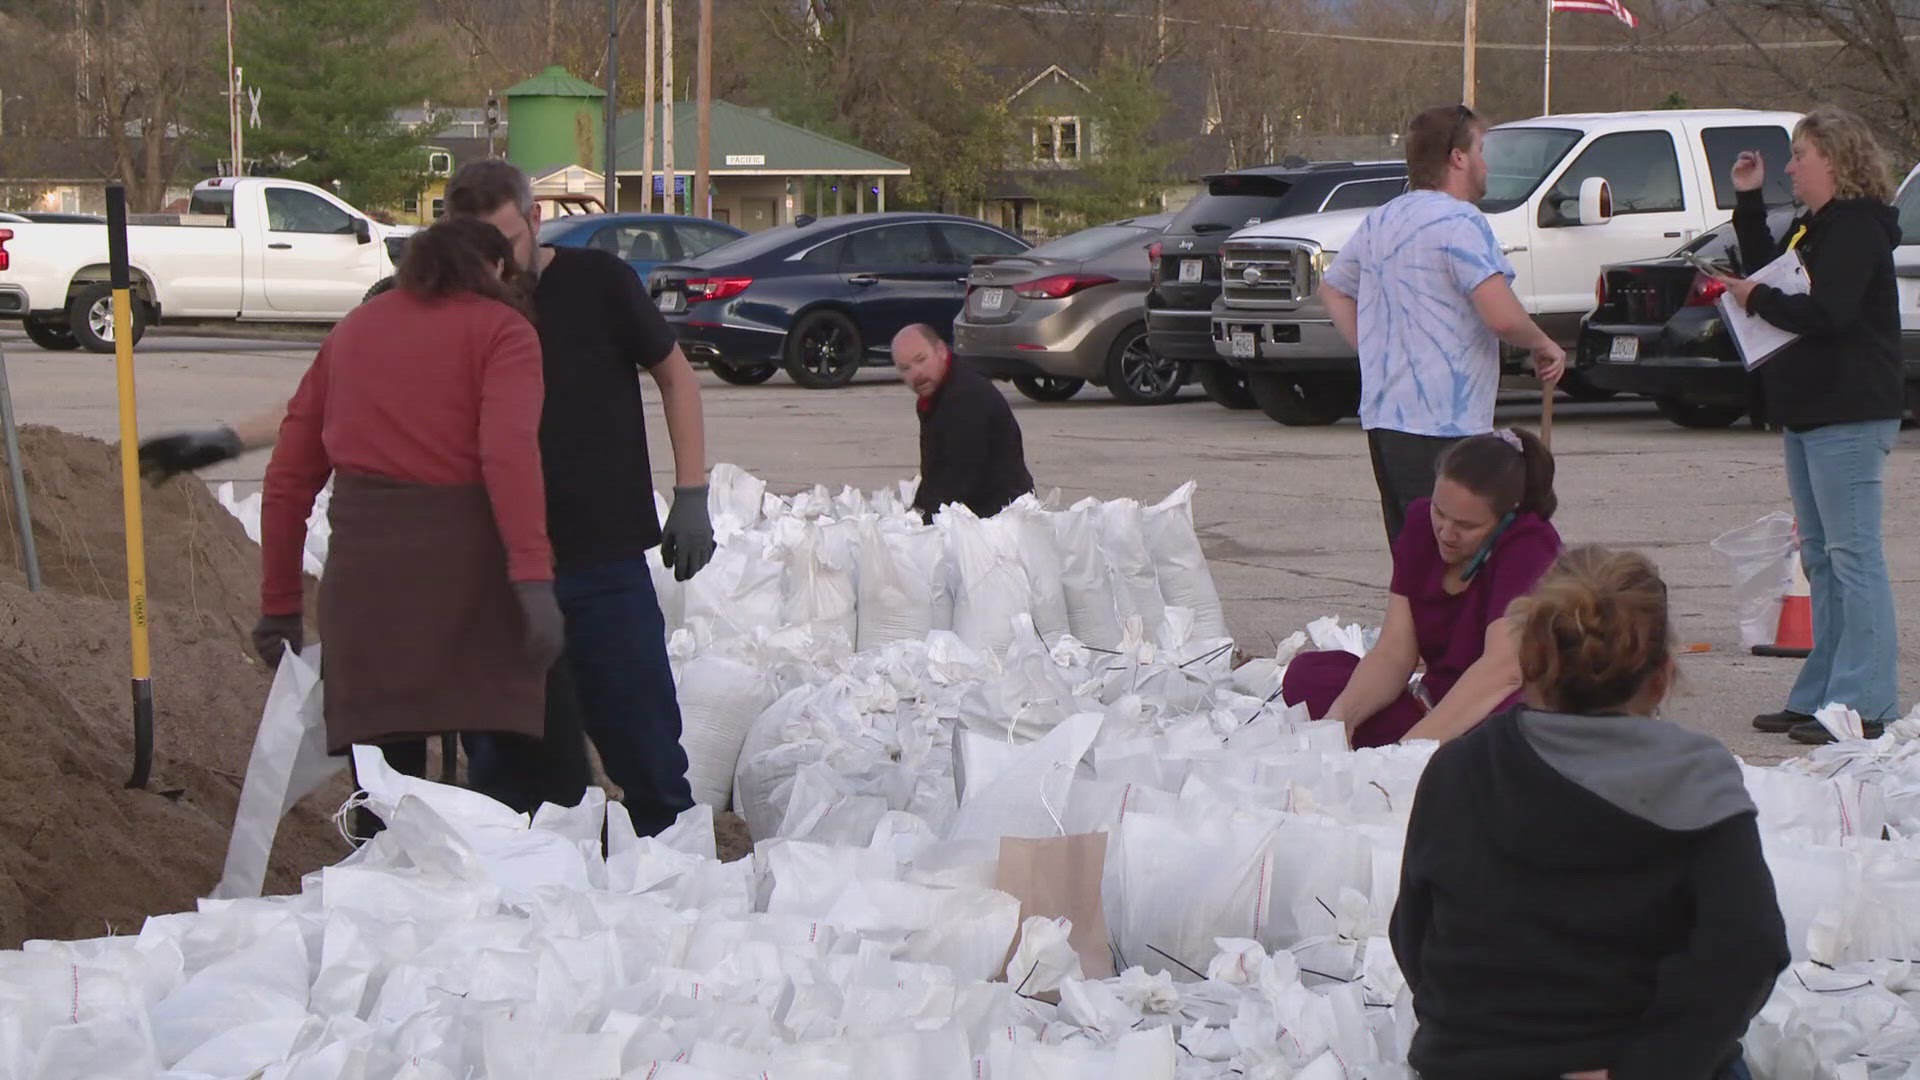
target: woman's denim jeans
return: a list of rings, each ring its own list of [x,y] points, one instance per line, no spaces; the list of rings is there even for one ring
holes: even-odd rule
[[[1895,611],[1882,537],[1884,465],[1898,435],[1898,420],[1839,423],[1785,436],[1786,473],[1798,521],[1803,565],[1810,584],[1814,646],[1790,694],[1788,708],[1809,715],[1834,702],[1851,707],[1867,721],[1889,721],[1900,716],[1896,681],[1897,651]]]

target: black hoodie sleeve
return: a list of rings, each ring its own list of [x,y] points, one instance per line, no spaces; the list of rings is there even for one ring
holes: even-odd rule
[[[1733,222],[1739,247],[1742,272],[1746,275],[1751,275],[1780,255],[1780,244],[1772,235],[1767,225],[1767,209],[1762,191],[1755,191],[1737,193]]]
[[[1860,321],[1867,290],[1891,251],[1884,228],[1865,213],[1845,212],[1832,214],[1808,267],[1809,293],[1790,295],[1769,286],[1757,286],[1750,295],[1747,307],[1752,313],[1781,329],[1806,336],[1830,337]]]
[[[1417,995],[1423,975],[1422,954],[1431,914],[1431,888],[1425,872],[1428,820],[1434,812],[1432,788],[1436,774],[1446,770],[1441,758],[1447,752],[1444,746],[1423,773],[1416,788],[1403,849],[1398,896],[1390,918],[1389,937],[1398,965],[1409,988]]]
[[[1749,813],[1722,822],[1700,834],[1692,852],[1690,875],[1694,926],[1683,948],[1660,963],[1652,1003],[1623,1042],[1620,1060],[1610,1069],[1613,1080],[1700,1080],[1715,1074],[1766,1001],[1790,956],[1771,874],[1764,861],[1754,815]]]

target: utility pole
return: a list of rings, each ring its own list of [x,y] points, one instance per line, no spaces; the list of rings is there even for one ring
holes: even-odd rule
[[[608,213],[616,211],[617,193],[616,133],[619,112],[618,95],[618,74],[619,0],[608,0],[608,37],[606,67],[607,80],[604,116],[603,149],[604,179],[603,206]]]
[[[656,137],[656,91],[657,87],[655,50],[656,46],[657,0],[645,0],[646,22],[644,33],[644,70],[645,74],[642,165],[644,194],[642,208],[644,212],[652,212],[654,207],[654,156]]]
[[[675,86],[673,62],[674,43],[673,20],[674,0],[664,0],[662,7],[662,53],[664,106],[663,113],[663,193],[667,213],[678,213],[675,168]]]
[[[1477,0],[1466,0],[1464,23],[1463,62],[1463,84],[1462,103],[1470,109],[1474,108],[1475,102],[1476,71],[1477,11]]]
[[[243,153],[241,143],[240,88],[236,63],[235,48],[233,0],[226,0],[227,81],[229,102],[230,144],[232,164],[231,175],[237,177],[243,175]]]
[[[697,216],[710,217],[711,92],[711,73],[713,26],[713,0],[700,0],[698,56],[697,63],[697,121],[698,125],[695,174],[690,212]]]

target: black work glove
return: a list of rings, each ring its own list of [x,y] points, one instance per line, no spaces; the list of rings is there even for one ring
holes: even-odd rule
[[[289,649],[297,653],[304,647],[304,629],[302,615],[262,615],[251,634],[252,641],[256,654],[269,668],[277,669],[285,652]]]
[[[714,532],[708,509],[708,485],[702,484],[691,486],[675,486],[672,505],[663,530],[660,548],[663,565],[673,568],[675,581],[684,582],[694,576],[710,562],[715,550]]]
[[[551,668],[561,655],[564,647],[564,617],[558,604],[552,582],[514,582],[513,587],[525,622],[527,650],[543,671]]]
[[[157,485],[181,473],[190,472],[238,457],[244,450],[237,432],[225,425],[207,430],[175,433],[155,437],[142,442],[139,448],[140,470],[149,483]]]

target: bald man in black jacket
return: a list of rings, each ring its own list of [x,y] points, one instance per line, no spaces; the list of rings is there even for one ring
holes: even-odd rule
[[[1021,430],[1004,395],[985,377],[961,360],[957,362],[948,346],[932,328],[920,323],[903,328],[892,341],[892,355],[904,381],[917,395],[920,422],[921,482],[913,507],[928,521],[940,507],[953,503],[965,504],[976,516],[987,519],[1035,487],[1026,465]]]

